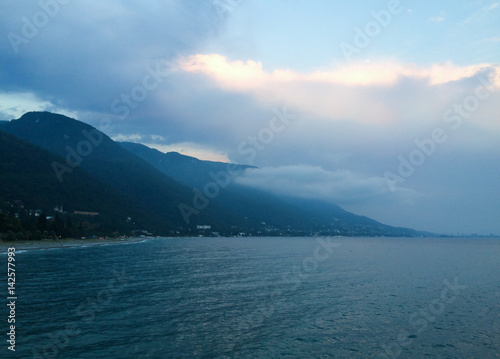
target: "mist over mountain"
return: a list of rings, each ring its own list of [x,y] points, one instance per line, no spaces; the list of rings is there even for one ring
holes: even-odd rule
[[[363,216],[358,216],[344,210],[339,206],[323,201],[311,199],[304,199],[287,196],[274,196],[266,192],[239,184],[233,179],[221,193],[217,199],[222,205],[232,211],[246,216],[255,213],[266,213],[265,218],[272,218],[276,223],[282,218],[295,220],[297,224],[307,219],[310,226],[318,232],[332,233],[331,232],[354,235],[362,233],[371,233],[375,235],[417,235],[417,231],[388,226]],[[150,163],[156,168],[171,177],[188,186],[201,188],[205,185],[214,181],[219,173],[227,171],[227,163],[201,160],[174,152],[164,153],[141,144],[128,142],[120,142],[122,146]],[[257,167],[245,165],[233,165],[240,175],[247,169],[252,169]]]
[[[236,183],[234,179],[253,166],[247,166],[201,160],[172,152],[165,154],[140,144],[115,142],[92,126],[65,116],[46,112],[30,112],[1,126],[2,135],[3,173],[8,174],[0,193],[7,201],[18,201],[49,211],[56,206],[74,210],[96,212],[102,214],[96,222],[106,222],[105,230],[126,232],[134,229],[144,229],[156,234],[168,235],[217,234],[224,235],[249,234],[258,235],[368,235],[413,236],[423,234],[410,229],[390,227],[365,217],[354,215],[333,204],[290,197],[277,197],[265,192]]]

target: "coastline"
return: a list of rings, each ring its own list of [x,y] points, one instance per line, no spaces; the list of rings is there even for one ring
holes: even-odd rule
[[[24,241],[0,242],[0,253],[6,253],[8,249],[14,247],[18,251],[53,249],[66,248],[70,248],[92,246],[111,245],[115,244],[138,243],[146,240],[149,238],[131,237],[132,238],[116,239],[109,238],[107,239],[77,239],[73,238],[54,240],[52,239],[36,241]]]

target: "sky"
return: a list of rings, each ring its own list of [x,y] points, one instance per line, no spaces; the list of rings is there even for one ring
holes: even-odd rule
[[[29,111],[50,111],[64,114],[95,126],[115,140],[142,143],[163,151],[175,151],[203,159],[255,165],[237,181],[242,184],[278,194],[325,200],[388,224],[447,234],[500,234],[500,1],[322,0],[105,0],[98,2],[71,0],[42,0],[29,2],[7,1],[0,2],[0,120],[14,119]]]

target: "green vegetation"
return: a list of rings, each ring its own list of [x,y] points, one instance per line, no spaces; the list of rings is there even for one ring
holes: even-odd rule
[[[73,227],[70,215],[64,216],[57,214],[53,217],[48,217],[42,212],[28,210],[24,209],[23,205],[19,202],[12,204],[0,198],[0,239],[7,241],[22,240],[34,240],[79,237],[86,236],[86,232],[83,228],[83,225],[78,227]]]
[[[50,163],[63,160],[42,149],[8,134],[0,132],[0,194],[3,198],[0,209],[0,216],[3,224],[0,228],[0,236],[5,237],[8,230],[15,233],[27,231],[41,230],[43,238],[53,237],[115,235],[129,234],[134,230],[140,230],[152,225],[153,213],[147,211],[143,205],[131,199],[126,195],[94,178],[80,168],[75,168],[73,172],[66,174],[63,183],[58,182]],[[100,213],[97,215],[75,214],[75,211],[79,212]],[[41,212],[49,218],[45,225]],[[44,231],[48,231],[48,235],[43,236]]]

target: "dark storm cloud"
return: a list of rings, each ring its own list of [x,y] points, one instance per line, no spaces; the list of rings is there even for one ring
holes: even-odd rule
[[[2,36],[0,44],[0,76],[3,91],[31,91],[39,98],[73,110],[98,111],[109,111],[110,104],[121,92],[129,90],[145,76],[147,66],[155,66],[155,61],[171,59],[187,51],[193,51],[209,37],[215,34],[223,24],[211,1],[199,1],[191,0],[138,2],[113,0],[97,2],[44,0],[39,2],[10,2],[2,4],[3,9],[0,13],[0,32]]]

